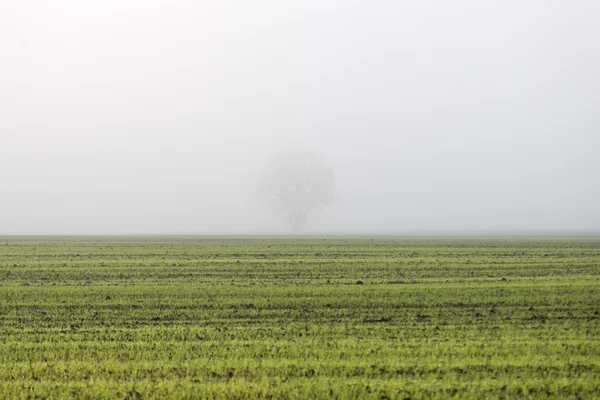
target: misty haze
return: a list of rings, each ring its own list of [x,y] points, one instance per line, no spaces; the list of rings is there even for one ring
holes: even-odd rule
[[[588,231],[600,228],[600,146],[600,93],[599,4],[595,1],[468,1],[370,2],[308,1],[279,2],[105,1],[101,2],[4,0],[0,4],[0,156],[2,179],[0,231],[5,234],[66,233],[250,233],[289,232],[289,223],[255,195],[263,170],[270,160],[285,152],[310,152],[318,155],[335,173],[335,204],[306,221],[306,233],[396,233],[431,230]]]

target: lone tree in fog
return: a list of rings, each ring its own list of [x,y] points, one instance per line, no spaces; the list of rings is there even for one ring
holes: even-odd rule
[[[284,153],[273,159],[268,165],[258,189],[258,195],[270,202],[276,211],[285,217],[294,232],[299,232],[303,230],[306,224],[308,217],[312,211],[320,209],[327,205],[332,205],[334,200],[334,178],[333,171],[325,165],[317,155],[304,152],[296,152],[292,153]]]

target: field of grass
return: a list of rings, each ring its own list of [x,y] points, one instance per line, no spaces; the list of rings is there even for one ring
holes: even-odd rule
[[[0,398],[110,398],[133,399],[170,398],[434,398],[533,397],[600,398],[600,238],[401,238],[145,237],[0,237]]]

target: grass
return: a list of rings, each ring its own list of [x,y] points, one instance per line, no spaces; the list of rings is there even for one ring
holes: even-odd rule
[[[483,398],[539,397],[600,398],[600,238],[492,238],[192,237],[114,237],[0,237],[0,392],[7,398],[350,398]]]

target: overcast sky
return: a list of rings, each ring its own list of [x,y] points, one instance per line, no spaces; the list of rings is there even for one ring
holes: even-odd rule
[[[264,165],[278,152],[296,150],[316,152],[336,173],[336,204],[314,215],[306,228],[312,233],[379,233],[439,230],[593,230],[600,231],[600,7],[598,0],[427,0],[401,1],[304,0],[300,1],[54,0],[0,0],[0,234],[35,233],[224,233],[285,232],[285,221],[254,195]]]

